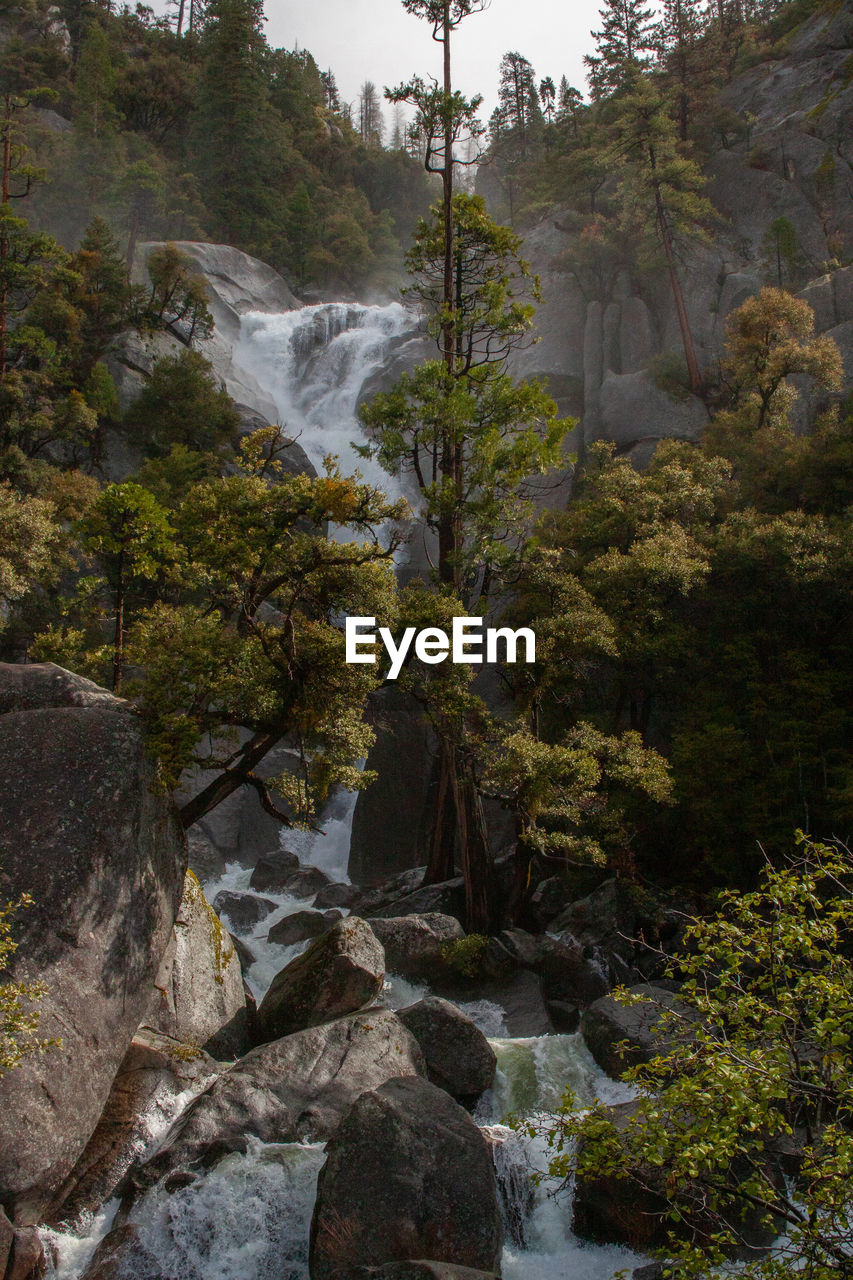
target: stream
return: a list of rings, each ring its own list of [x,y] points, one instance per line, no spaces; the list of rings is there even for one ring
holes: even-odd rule
[[[571,1188],[558,1197],[546,1175],[538,1186],[531,1182],[531,1172],[547,1173],[547,1151],[543,1138],[530,1139],[505,1126],[506,1117],[547,1117],[557,1109],[567,1084],[586,1105],[598,1097],[612,1103],[630,1097],[627,1088],[608,1079],[595,1065],[580,1034],[514,1038],[508,1036],[502,1007],[481,999],[458,1005],[489,1038],[499,1061],[494,1087],[480,1099],[475,1117],[493,1141],[505,1223],[503,1280],[608,1280],[617,1270],[631,1270],[646,1260],[621,1248],[584,1245],[571,1232]],[[318,1174],[324,1161],[323,1144],[265,1144],[255,1140],[247,1154],[228,1155],[192,1185],[168,1194],[157,1186],[140,1200],[130,1216],[141,1241],[168,1280],[308,1280],[308,1239]],[[253,312],[246,315],[233,358],[277,405],[281,420],[319,470],[327,454],[338,455],[345,475],[356,469],[396,498],[405,488],[352,449],[365,439],[356,415],[357,398],[366,379],[384,362],[393,343],[412,328],[412,317],[398,304],[369,307],[334,302],[277,315]],[[320,867],[336,881],[346,881],[355,794],[340,793],[323,816],[323,835],[286,832],[286,843],[304,863]],[[246,978],[259,1003],[276,973],[310,944],[284,947],[267,941],[266,934],[282,917],[312,905],[314,901],[267,893],[277,903],[275,911],[242,937],[257,958]],[[55,1280],[80,1280],[99,1241],[108,1231],[119,1205],[114,1200],[101,1209],[82,1236],[43,1231],[45,1243],[58,1260],[47,1272]],[[429,993],[427,987],[389,974],[383,996],[386,1006],[399,1009]],[[247,891],[251,870],[231,863],[217,879],[202,886],[210,903],[222,889]],[[146,1155],[154,1151],[167,1131],[170,1117],[150,1126]]]

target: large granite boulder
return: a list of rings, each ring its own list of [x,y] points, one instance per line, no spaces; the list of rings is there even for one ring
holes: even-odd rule
[[[253,1137],[266,1142],[312,1142],[330,1139],[354,1101],[366,1090],[376,1089],[392,1077],[425,1075],[424,1058],[416,1041],[392,1011],[376,1009],[302,1031],[257,1048],[222,1073],[180,1118],[157,1155],[133,1176],[136,1189],[146,1188],[167,1172],[207,1165],[220,1156],[235,1151],[245,1151]]]
[[[269,852],[259,859],[253,869],[250,881],[250,888],[260,893],[281,892],[288,878],[300,867],[298,855],[283,849],[277,849]]]
[[[473,1105],[482,1093],[491,1087],[495,1078],[497,1058],[488,1041],[479,1028],[454,1005],[438,997],[429,996],[399,1012],[400,1020],[414,1036],[423,1051],[429,1080],[464,1105]]]
[[[50,664],[23,667],[0,665],[0,893],[5,900],[29,893],[34,905],[18,913],[13,930],[18,947],[10,965],[13,979],[44,982],[47,994],[41,1003],[39,1034],[62,1043],[0,1078],[0,1198],[20,1225],[40,1221],[81,1154],[102,1113],[113,1080],[135,1032],[149,1009],[153,982],[167,946],[182,896],[187,847],[171,801],[156,790],[141,723],[125,702]]]
[[[204,1051],[146,1027],[141,1027],[134,1037],[116,1076],[105,1108],[95,1131],[57,1198],[54,1219],[66,1223],[80,1223],[113,1196],[124,1175],[155,1135],[176,1118],[191,1092],[200,1092],[221,1069]]]
[[[352,1267],[336,1273],[335,1280],[497,1280],[494,1272],[486,1272],[450,1263],[421,1260],[392,1262],[379,1267]]]
[[[629,989],[632,995],[640,997],[640,1002],[626,1005],[609,995],[596,1000],[582,1015],[581,1028],[588,1047],[597,1064],[611,1076],[617,1077],[630,1066],[650,1061],[665,1051],[675,1036],[688,1033],[697,1014],[670,990],[648,984],[639,984]],[[669,1024],[665,1033],[656,1029],[667,1014],[675,1015],[675,1022]]]
[[[214,898],[213,907],[215,912],[226,920],[233,931],[238,934],[250,933],[253,927],[275,911],[277,905],[274,900],[259,895],[226,890],[222,890]]]
[[[472,1119],[443,1091],[421,1078],[394,1079],[357,1099],[327,1147],[329,1157],[320,1175],[311,1232],[310,1265],[312,1280],[329,1280],[347,1267],[377,1265],[423,1257],[493,1273],[498,1270],[503,1240],[494,1169],[488,1145]]]
[[[217,1059],[234,1059],[248,1050],[248,1021],[241,963],[232,939],[207,901],[195,875],[188,870],[182,900],[171,941],[155,981],[157,1003],[149,1018],[153,1026],[168,1036],[203,1049]]]
[[[307,951],[297,957],[276,976],[257,1011],[262,1040],[273,1040],[305,1028],[321,1024],[355,1011],[372,1001],[382,989],[385,972],[384,952],[369,926],[356,916],[338,922],[318,938]]]
[[[408,915],[396,917],[369,917],[368,924],[385,949],[386,970],[412,980],[430,980],[444,965],[443,947],[465,938],[465,931],[455,917],[437,912],[429,912],[422,915]]]
[[[309,908],[297,911],[283,918],[272,927],[267,935],[268,941],[281,945],[289,946],[318,937],[328,931],[338,920],[342,919],[342,912],[336,909],[321,911]]]

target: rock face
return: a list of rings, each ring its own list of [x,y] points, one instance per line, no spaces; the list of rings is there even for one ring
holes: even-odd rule
[[[264,1040],[273,1040],[305,1028],[321,1024],[355,1011],[374,999],[381,989],[385,972],[384,951],[365,921],[353,917],[338,922],[276,976],[258,1010],[260,1033]]]
[[[55,1217],[61,1221],[72,1222],[94,1212],[114,1194],[122,1178],[149,1137],[151,1122],[172,1119],[189,1089],[198,1091],[221,1069],[207,1054],[149,1028],[143,1026],[136,1034],[114,1080],[106,1106],[96,1129],[60,1194]]]
[[[487,1143],[467,1113],[441,1090],[421,1079],[394,1079],[376,1090],[363,1094],[350,1110],[328,1147],[328,1161],[321,1172],[311,1232],[310,1265],[312,1280],[330,1280],[341,1270],[424,1257],[494,1273],[498,1269],[503,1237],[493,1165]]]
[[[236,1058],[248,1050],[248,1023],[241,964],[231,938],[208,903],[194,874],[187,872],[183,897],[170,944],[155,981],[158,996],[156,1008],[151,1015],[152,1024],[160,1031],[180,1041],[201,1047],[214,1057],[222,1059]]]
[[[495,1053],[480,1029],[454,1005],[438,997],[430,996],[401,1011],[398,1016],[418,1042],[424,1054],[429,1080],[464,1105],[472,1105],[494,1082],[497,1061]]]
[[[303,1031],[257,1048],[220,1075],[179,1120],[161,1150],[134,1178],[137,1187],[148,1187],[164,1173],[210,1161],[231,1151],[245,1151],[252,1136],[267,1142],[322,1141],[331,1138],[350,1106],[365,1090],[376,1089],[391,1078],[426,1074],[421,1048],[392,1011],[376,1009]]]
[[[377,917],[367,920],[373,932],[382,944],[385,951],[386,970],[413,980],[434,978],[443,965],[442,946],[465,938],[465,933],[457,918],[436,912],[385,918]]]
[[[224,890],[216,895],[213,905],[216,913],[226,919],[236,934],[249,933],[253,926],[263,920],[275,910],[277,905],[273,900],[257,895]]]
[[[643,1003],[625,1006],[610,996],[605,996],[595,1001],[582,1015],[581,1029],[592,1056],[600,1067],[614,1078],[632,1065],[648,1061],[666,1050],[667,1039],[653,1030],[666,1011],[672,1011],[688,1022],[692,1019],[692,1011],[670,991],[646,983],[630,988],[631,993],[643,997]],[[625,1048],[620,1047],[623,1041],[627,1043]]]
[[[0,1080],[0,1197],[21,1224],[39,1221],[82,1152],[101,1115],[115,1074],[150,1002],[152,985],[171,934],[182,893],[186,864],[185,841],[170,800],[151,791],[153,776],[140,723],[123,702],[50,664],[26,667],[0,666],[0,795],[0,890],[5,899],[29,892],[35,905],[19,913],[11,975],[20,980],[43,980],[48,992],[41,1005],[40,1034],[63,1042],[42,1057],[28,1060]]]
[[[299,868],[299,860],[297,854],[284,850],[273,850],[258,860],[253,869],[249,887],[261,893],[281,891],[290,875]]]
[[[456,1265],[451,1263],[418,1260],[416,1261],[394,1262],[378,1267],[353,1267],[336,1273],[335,1280],[496,1280],[494,1272],[486,1272]]]
[[[329,930],[343,916],[339,910],[318,911],[313,909],[304,909],[286,916],[271,928],[267,936],[269,941],[282,945],[287,946],[318,937]]]

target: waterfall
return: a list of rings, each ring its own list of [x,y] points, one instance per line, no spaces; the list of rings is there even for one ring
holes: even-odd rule
[[[377,307],[345,303],[326,303],[280,314],[250,312],[243,316],[240,336],[233,351],[234,364],[246,371],[277,407],[281,425],[296,438],[317,471],[322,471],[326,455],[338,456],[344,475],[359,469],[368,481],[384,489],[390,497],[403,496],[403,486],[375,463],[360,456],[354,447],[367,441],[356,412],[359,396],[369,376],[382,366],[394,344],[413,329],[413,317],[399,302]]]

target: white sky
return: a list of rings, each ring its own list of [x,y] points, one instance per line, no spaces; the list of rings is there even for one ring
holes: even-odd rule
[[[343,100],[354,102],[363,81],[372,79],[380,89],[399,83],[414,73],[440,75],[440,47],[431,41],[429,25],[407,14],[399,0],[266,0],[267,37],[272,47],[308,48],[321,68],[333,70]],[[492,0],[488,10],[465,19],[455,34],[455,84],[466,94],[482,93],[485,101],[481,113],[485,122],[495,105],[499,62],[505,51],[518,51],[532,62],[539,80],[550,74],[557,85],[562,74],[585,93],[586,87],[582,59],[593,48],[589,30],[599,27],[600,0]],[[157,12],[164,12],[163,0],[155,0]]]

